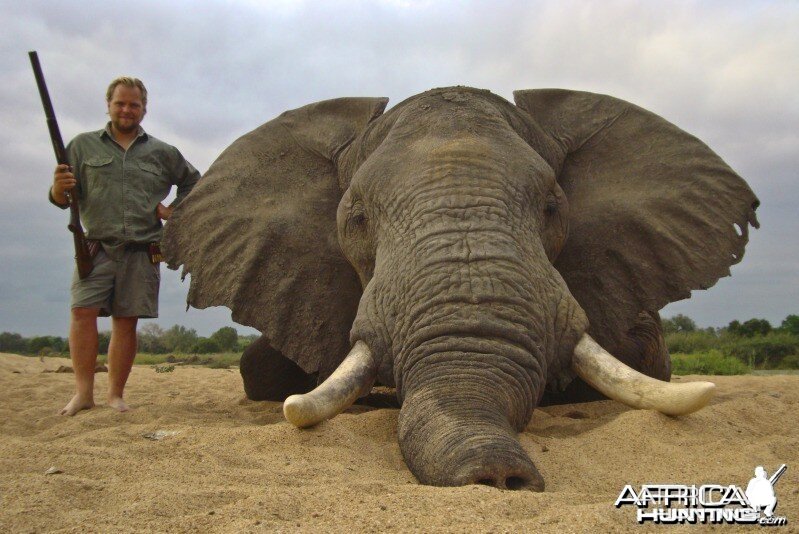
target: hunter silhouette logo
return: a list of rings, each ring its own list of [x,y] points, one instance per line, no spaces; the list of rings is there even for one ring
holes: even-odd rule
[[[755,468],[755,477],[750,480],[745,493],[746,496],[753,509],[758,510],[763,507],[765,508],[764,513],[767,518],[773,517],[773,513],[777,503],[777,498],[773,486],[778,480],[787,468],[784,463],[770,478],[766,478],[767,473],[761,465]]]
[[[635,505],[637,509],[637,521],[641,524],[650,521],[654,524],[724,524],[759,524],[763,526],[782,526],[787,524],[787,518],[774,516],[774,511],[777,505],[777,498],[774,487],[787,468],[783,463],[769,479],[765,469],[761,466],[755,467],[755,476],[749,482],[745,491],[734,485],[705,484],[701,485],[657,484],[642,485],[637,492],[630,484],[624,486],[614,505],[618,508],[624,505]]]

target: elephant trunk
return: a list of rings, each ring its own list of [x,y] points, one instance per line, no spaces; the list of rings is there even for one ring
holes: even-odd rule
[[[515,323],[501,320],[493,315],[474,316],[469,320],[443,320],[419,329],[409,336],[399,358],[400,366],[396,369],[402,405],[398,423],[398,434],[401,451],[412,472],[422,483],[441,486],[452,486],[480,483],[504,489],[520,489],[543,490],[543,479],[518,441],[517,434],[525,428],[544,386],[546,360],[539,345]]]
[[[395,287],[404,292],[406,306],[397,311],[392,333],[393,378],[402,404],[398,425],[400,447],[410,469],[422,483],[443,486],[483,483],[500,488],[543,490],[543,480],[516,436],[526,427],[546,385],[550,363],[556,360],[557,342],[567,330],[580,329],[576,321],[567,322],[569,302],[539,242],[522,242],[514,234],[498,230],[488,215],[475,221],[463,221],[459,212],[444,208],[429,218],[418,217],[429,224],[416,229],[413,262]],[[380,285],[383,291],[375,291],[377,303],[387,301],[388,287]],[[467,213],[473,208],[461,207]]]
[[[401,450],[408,466],[421,483],[439,486],[457,486],[471,484],[484,484],[503,489],[526,489],[543,492],[544,480],[516,438],[517,430],[509,419],[508,412],[496,399],[505,391],[500,384],[486,379],[484,375],[469,376],[468,367],[459,371],[443,366],[440,373],[427,369],[438,376],[417,387],[413,387],[406,393],[398,421],[398,435]]]

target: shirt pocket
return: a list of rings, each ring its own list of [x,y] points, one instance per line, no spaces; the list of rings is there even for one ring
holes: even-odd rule
[[[140,172],[138,173],[140,178],[138,185],[146,195],[155,197],[159,200],[163,199],[168,193],[170,187],[170,183],[161,166],[155,163],[147,161],[138,161],[136,164]]]
[[[159,176],[162,174],[160,166],[156,164],[144,161],[137,162],[139,168],[143,171],[152,175]]]
[[[109,187],[113,178],[113,156],[95,156],[89,158],[84,161],[84,173],[90,190],[101,190]]]

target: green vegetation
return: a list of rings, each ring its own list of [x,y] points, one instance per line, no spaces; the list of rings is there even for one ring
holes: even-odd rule
[[[748,374],[751,368],[738,359],[723,354],[718,350],[712,349],[705,352],[690,354],[672,354],[672,373],[678,375],[698,374],[707,375],[733,375]]]
[[[207,338],[198,336],[195,330],[177,324],[165,331],[155,323],[147,323],[138,330],[139,352],[136,358],[136,364],[157,366],[158,372],[171,372],[167,368],[176,364],[200,365],[216,368],[227,368],[238,365],[243,350],[259,336],[255,335],[240,336],[234,327],[222,327]],[[0,352],[5,352],[35,356],[69,357],[68,339],[62,337],[52,336],[36,336],[27,339],[16,333],[3,332],[0,336]],[[98,362],[105,363],[111,332],[100,332],[98,336]]]
[[[151,353],[137,353],[135,362],[137,365],[162,366],[169,366],[192,365],[226,369],[234,366],[238,366],[241,355],[238,351],[211,354],[183,353],[155,354]],[[107,363],[107,355],[99,355],[98,362],[103,363]]]
[[[766,319],[750,319],[742,322],[734,320],[725,327],[700,329],[690,317],[680,314],[662,320],[666,343],[672,356],[672,369],[674,374],[743,374],[751,372],[765,373],[771,371],[782,372],[799,370],[799,315],[788,315],[778,328],[773,327]],[[139,329],[139,352],[136,359],[136,364],[158,366],[159,372],[170,372],[164,369],[178,365],[201,365],[213,368],[227,368],[238,365],[242,351],[259,336],[255,335],[240,336],[234,327],[222,327],[209,337],[198,336],[195,330],[177,324],[166,330],[154,323],[147,323]],[[68,344],[65,338],[53,336],[40,336],[25,338],[15,333],[3,332],[0,336],[0,351],[30,355],[68,356]],[[100,332],[99,339],[100,362],[105,362],[110,336],[110,332]]]
[[[779,370],[799,370],[799,315],[788,315],[778,328],[774,328],[766,319],[751,319],[743,322],[733,321],[725,328],[700,330],[688,317],[680,315],[663,320],[666,343],[672,355],[673,374],[742,374],[754,371]]]

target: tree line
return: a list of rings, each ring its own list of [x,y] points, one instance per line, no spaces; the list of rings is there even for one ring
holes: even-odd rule
[[[799,336],[799,315],[787,315],[778,328],[772,327],[768,320],[755,318],[742,322],[736,320],[732,321],[725,327],[704,329],[705,332],[718,334],[729,333],[733,335],[750,338],[759,335],[766,335],[772,332],[783,332]],[[670,334],[680,332],[694,332],[700,330],[691,318],[682,314],[678,314],[670,318],[662,319],[664,334]]]
[[[680,314],[662,320],[666,344],[672,355],[686,356],[695,360],[701,356],[734,359],[751,369],[799,368],[799,315],[788,315],[779,326],[772,326],[767,320],[754,318],[742,322],[736,320],[721,328],[699,328],[690,317]],[[163,354],[175,353],[188,354],[240,353],[259,335],[239,335],[234,327],[222,327],[208,337],[199,336],[195,330],[177,324],[166,330],[154,323],[146,323],[138,331],[138,347],[140,353]],[[6,352],[35,355],[58,354],[69,354],[68,339],[56,336],[38,336],[26,338],[17,333],[3,332],[0,336],[0,352]],[[99,332],[99,353],[107,354],[111,332]]]
[[[176,324],[167,330],[154,323],[147,323],[138,330],[138,352],[143,353],[163,354],[172,353],[187,353],[206,354],[228,352],[241,352],[252,342],[260,336],[256,335],[239,335],[234,327],[222,327],[208,337],[199,336],[195,330]],[[57,336],[37,336],[26,338],[17,333],[3,332],[0,336],[0,352],[37,355],[58,354],[65,354],[69,352],[68,339]],[[108,331],[98,332],[98,348],[100,354],[107,354],[111,333]]]
[[[681,314],[662,320],[667,348],[672,355],[672,363],[686,364],[695,372],[702,374],[727,374],[720,370],[726,368],[740,370],[744,368],[751,370],[766,369],[799,369],[799,315],[788,315],[779,326],[772,326],[768,320],[755,318],[744,321],[736,320],[721,328],[698,328],[691,318]],[[711,368],[695,368],[691,366],[701,361],[713,362]]]

